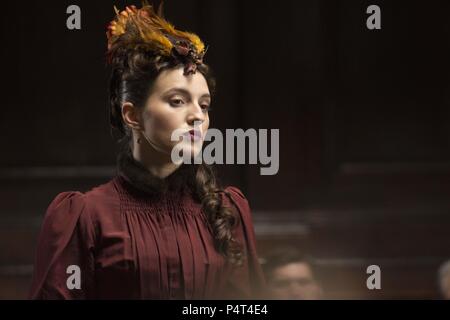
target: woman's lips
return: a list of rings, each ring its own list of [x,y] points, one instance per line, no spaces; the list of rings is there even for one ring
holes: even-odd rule
[[[191,140],[196,141],[200,140],[202,136],[200,131],[199,130],[195,130],[193,129],[191,130],[187,132],[186,131],[186,135],[189,135]]]

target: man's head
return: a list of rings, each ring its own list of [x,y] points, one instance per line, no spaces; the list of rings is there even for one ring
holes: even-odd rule
[[[442,264],[439,269],[439,284],[441,292],[443,299],[450,300],[450,260],[448,260]]]
[[[266,262],[264,266],[267,281],[269,298],[278,299],[286,299],[313,300],[322,298],[322,291],[315,278],[313,270],[313,266],[310,260],[302,255],[296,250],[292,248],[285,248],[287,249],[278,250],[267,256]]]

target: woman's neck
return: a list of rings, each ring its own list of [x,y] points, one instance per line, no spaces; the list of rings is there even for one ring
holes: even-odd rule
[[[170,175],[181,166],[172,162],[170,155],[165,154],[156,150],[149,145],[135,144],[133,150],[133,158],[137,161],[141,163],[151,174],[159,178],[164,179]]]

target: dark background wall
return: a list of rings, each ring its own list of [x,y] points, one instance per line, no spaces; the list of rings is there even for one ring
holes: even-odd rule
[[[342,1],[308,0],[302,1],[166,0],[166,17],[178,27],[198,33],[210,47],[205,60],[215,69],[219,85],[218,94],[213,103],[212,126],[219,128],[280,128],[280,170],[276,176],[259,176],[259,166],[230,165],[218,167],[225,183],[239,186],[249,199],[253,211],[261,256],[282,244],[294,244],[317,259],[319,274],[328,296],[334,298],[437,298],[436,273],[439,263],[450,257],[450,135],[449,38],[449,1]],[[115,146],[108,127],[107,72],[104,59],[106,26],[113,16],[113,3],[120,8],[139,1],[84,1],[46,1],[5,2],[2,6],[0,61],[2,80],[1,90],[0,141],[2,152],[0,159],[0,298],[24,298],[29,285],[37,233],[48,203],[61,191],[86,190],[109,179],[114,174]],[[382,291],[369,291],[366,287],[366,266],[378,264],[382,271]],[[82,30],[71,31],[66,28],[66,8],[72,4],[80,5],[82,12]],[[382,30],[372,31],[366,28],[366,9],[371,3],[381,6]]]

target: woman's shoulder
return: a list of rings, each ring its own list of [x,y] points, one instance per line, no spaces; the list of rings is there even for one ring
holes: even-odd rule
[[[224,193],[230,197],[234,202],[238,202],[241,204],[249,206],[248,201],[245,195],[244,194],[238,187],[234,186],[226,186],[228,187],[224,188]]]
[[[65,203],[76,203],[93,204],[95,203],[100,204],[104,202],[110,202],[117,198],[117,193],[115,189],[114,184],[115,179],[111,179],[111,180],[105,183],[96,186],[84,192],[80,191],[63,191],[56,195],[52,202],[50,206],[59,206]]]
[[[251,224],[252,222],[250,205],[246,197],[242,191],[238,188],[234,186],[228,186],[224,189],[225,201],[224,199],[226,205],[230,205],[236,208],[240,214],[241,218],[245,224]]]
[[[92,209],[101,209],[105,207],[109,208],[112,206],[118,206],[119,198],[116,186],[116,179],[118,178],[114,178],[103,184],[97,186],[84,193],[84,201],[87,206]]]
[[[114,178],[106,183],[96,186],[85,192],[77,191],[63,191],[56,195],[49,205],[45,214],[44,223],[49,220],[53,226],[59,225],[59,222],[66,221],[72,224],[79,220],[81,218],[82,221],[97,219],[101,216],[101,212],[110,212],[114,209],[119,207],[117,194],[114,187]]]
[[[247,200],[243,193],[238,187],[232,186],[227,186],[224,190],[224,191],[229,193],[233,195],[234,196],[238,197],[243,200],[247,201]]]

